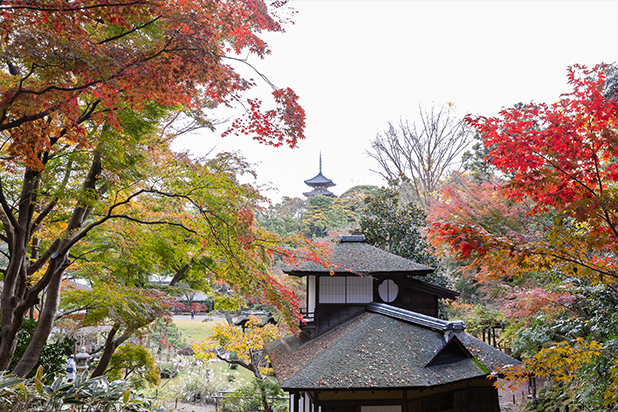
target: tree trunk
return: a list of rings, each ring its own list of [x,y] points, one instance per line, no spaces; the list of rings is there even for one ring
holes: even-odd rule
[[[16,335],[23,322],[23,318],[21,322],[15,322],[9,325],[6,329],[7,332],[5,334],[5,328],[3,327],[2,339],[0,343],[0,370],[5,371],[9,368],[13,354],[15,350],[17,343]],[[13,333],[13,328],[15,330]]]
[[[72,235],[81,228],[90,211],[88,206],[79,201],[75,207],[62,239],[56,239],[39,260],[26,267],[28,260],[27,247],[33,235],[33,216],[39,184],[40,173],[26,168],[17,218],[12,217],[13,231],[13,241],[10,247],[10,261],[4,277],[4,285],[0,302],[0,323],[2,327],[2,341],[0,345],[0,370],[8,370],[17,342],[17,334],[30,307],[37,303],[39,294],[46,288],[46,297],[33,338],[24,355],[13,372],[19,376],[26,376],[36,363],[52,329],[58,306],[62,276],[66,267],[65,263],[73,241]],[[83,184],[83,191],[93,190],[101,172],[101,157],[96,151],[89,172]],[[41,279],[33,285],[29,283],[28,272],[34,273],[47,263],[48,267]],[[0,192],[0,204],[6,206],[6,200]]]
[[[272,412],[272,409],[268,401],[268,399],[266,391],[266,386],[264,380],[265,379],[259,379],[258,377],[257,381],[260,389],[260,394],[263,407],[264,411],[267,412]]]
[[[28,229],[32,215],[31,211],[32,203],[35,199],[35,193],[37,185],[35,181],[37,173],[27,168],[24,174],[24,181],[21,192],[17,219],[12,213],[8,218],[10,211],[5,210],[5,214],[10,222],[11,226],[6,228],[5,231],[12,231],[12,241],[9,245],[10,260],[4,275],[4,283],[0,300],[0,322],[2,333],[2,341],[0,345],[0,370],[8,370],[17,342],[17,334],[23,323],[25,311],[16,311],[23,301],[27,285],[27,277],[25,263],[27,259]],[[6,205],[6,200],[3,193],[0,192],[2,205]]]
[[[43,349],[46,343],[53,326],[59,304],[62,275],[66,266],[67,258],[55,258],[61,262],[57,263],[52,260],[48,269],[54,271],[52,278],[46,289],[46,296],[44,304],[39,315],[38,324],[31,341],[26,350],[13,371],[14,374],[20,377],[26,377],[36,364]]]
[[[106,341],[102,355],[97,366],[91,375],[91,378],[102,376],[105,372],[113,354],[117,347],[126,341],[130,335],[130,333],[125,333],[117,339],[114,339],[120,327],[120,324],[115,324],[110,331]]]
[[[228,325],[233,325],[234,323],[232,318],[228,310],[225,310],[221,312],[223,312],[227,322],[228,322]]]
[[[191,265],[193,261],[192,259],[191,262],[186,264],[176,272],[174,276],[170,282],[169,286],[176,286],[179,281],[181,281],[188,270],[191,266]]]
[[[15,272],[25,271],[24,265],[20,265],[20,268],[15,269],[13,257],[4,279],[5,281],[4,287],[0,301],[0,306],[1,312],[0,321],[2,333],[2,339],[0,343],[0,370],[8,370],[13,355],[18,341],[17,334],[23,323],[26,311],[18,310],[23,300],[23,291],[20,291],[17,283],[22,281],[18,278],[24,275]]]

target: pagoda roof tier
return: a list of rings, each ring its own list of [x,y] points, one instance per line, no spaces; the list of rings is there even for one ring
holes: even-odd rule
[[[315,189],[310,192],[306,192],[302,193],[307,197],[318,196],[318,195],[332,197],[336,197],[336,195],[326,189],[315,188]]]
[[[316,176],[303,182],[312,187],[318,186],[326,188],[331,187],[336,185],[329,179],[324,176],[321,171]]]

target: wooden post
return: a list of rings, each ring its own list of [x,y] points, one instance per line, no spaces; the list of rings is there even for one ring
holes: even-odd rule
[[[532,393],[532,398],[533,402],[536,402],[537,398],[536,378],[535,376],[531,376],[530,381],[531,379]]]

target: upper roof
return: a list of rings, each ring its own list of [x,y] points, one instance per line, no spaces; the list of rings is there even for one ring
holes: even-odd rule
[[[297,336],[291,335],[268,344],[266,349],[282,388],[287,390],[308,389],[384,389],[423,388],[486,376],[487,371],[519,362],[514,359],[456,327],[445,331],[426,326],[416,321],[418,317],[428,318],[422,315],[392,307],[393,315],[372,312],[370,307],[366,311],[326,333],[304,343]],[[451,356],[441,356],[438,363],[435,358],[445,352]],[[403,319],[400,312],[407,312],[408,319]],[[450,323],[433,318],[438,324]]]
[[[322,173],[322,162],[321,153],[320,151],[319,160],[319,173],[314,177],[310,179],[303,181],[308,185],[312,187],[319,187],[323,189],[336,185],[331,180],[325,177]],[[306,197],[307,196],[322,194],[329,196],[333,195],[329,190],[324,190],[325,193],[319,193],[314,190],[313,192],[305,193]]]
[[[316,176],[310,179],[304,181],[307,185],[312,186],[319,186],[328,187],[335,186],[335,184],[329,179],[324,176],[321,171]]]
[[[287,266],[282,270],[288,274],[298,276],[305,276],[312,273],[330,273],[331,269],[335,273],[375,274],[373,275],[403,273],[413,275],[425,275],[433,272],[434,268],[416,263],[412,261],[377,248],[364,242],[364,236],[341,236],[339,243],[334,244],[330,261],[330,265],[326,267],[311,261],[302,262],[297,264]]]

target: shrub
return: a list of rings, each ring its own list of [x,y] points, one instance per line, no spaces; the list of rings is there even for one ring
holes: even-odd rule
[[[119,347],[111,357],[106,374],[112,379],[130,379],[134,387],[138,389],[144,388],[147,384],[156,385],[159,380],[159,371],[152,356],[144,346],[140,345],[132,345],[126,344]]]
[[[165,411],[161,409],[154,409],[148,401],[132,395],[129,387],[125,381],[109,381],[104,377],[89,379],[87,373],[77,377],[74,383],[69,384],[65,383],[62,377],[55,379],[51,385],[44,384],[45,377],[42,372],[42,367],[39,367],[34,377],[26,380],[17,379],[6,375],[0,375],[0,410],[5,411],[18,412],[35,411],[58,412],[68,410],[75,412],[95,411],[100,412],[140,412]]]
[[[159,365],[160,373],[160,377],[164,379],[170,379],[176,377],[179,373],[177,364],[173,362],[165,362],[167,363],[162,363]]]
[[[288,412],[288,401],[278,382],[274,379],[267,379],[262,380],[254,379],[252,385],[243,387],[227,395],[222,404],[222,412],[255,412],[264,410],[261,395],[262,390],[260,387],[262,384],[269,404],[273,412]]]

